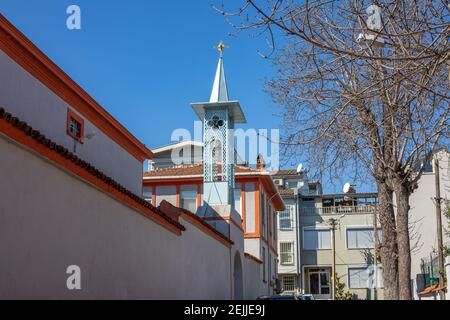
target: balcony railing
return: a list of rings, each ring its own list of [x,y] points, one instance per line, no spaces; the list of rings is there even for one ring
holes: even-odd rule
[[[363,206],[346,206],[324,207],[305,207],[301,208],[301,215],[331,215],[354,214],[363,214],[372,213],[376,210],[375,206],[370,206],[367,205]]]

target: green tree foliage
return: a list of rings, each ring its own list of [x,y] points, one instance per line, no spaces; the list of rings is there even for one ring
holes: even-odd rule
[[[447,219],[447,225],[444,229],[446,235],[450,237],[450,201],[445,201],[445,204],[443,212],[444,215]],[[444,249],[444,256],[450,256],[450,247],[448,246],[444,246],[443,251]]]
[[[335,298],[337,300],[352,300],[353,297],[351,293],[347,290],[345,290],[345,283],[341,281],[341,278],[343,277],[336,277],[335,287],[336,285]]]

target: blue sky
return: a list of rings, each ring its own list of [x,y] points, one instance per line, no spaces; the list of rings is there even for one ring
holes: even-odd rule
[[[231,99],[240,100],[248,122],[244,128],[280,128],[280,119],[275,115],[279,111],[263,89],[265,80],[273,75],[275,70],[270,60],[264,59],[256,52],[267,50],[264,38],[256,38],[248,33],[242,33],[237,36],[229,36],[233,29],[218,12],[212,8],[212,4],[220,4],[219,0],[184,1],[124,0],[0,0],[0,12],[17,27],[133,134],[150,148],[168,144],[173,130],[179,128],[193,129],[193,121],[197,120],[190,106],[191,102],[208,101],[218,60],[218,53],[212,48],[222,40],[231,47],[225,52],[225,69]],[[71,30],[66,29],[66,8],[73,3],[81,7],[82,13],[82,30]],[[295,160],[286,162],[285,166],[296,166]]]
[[[44,52],[138,138],[151,148],[169,143],[172,130],[180,127],[191,129],[196,118],[190,107],[191,102],[208,101],[217,64],[218,54],[212,47],[222,40],[231,47],[225,53],[225,67],[231,99],[239,99],[249,122],[247,128],[278,128],[279,119],[273,115],[276,111],[269,96],[263,92],[264,78],[270,76],[273,69],[271,62],[260,57],[257,53],[257,49],[265,49],[265,43],[244,33],[236,37],[228,36],[232,29],[220,14],[210,6],[217,0],[187,1],[160,1],[138,0],[129,1],[83,0],[0,0],[0,11]],[[66,8],[71,4],[78,4],[82,11],[82,29],[69,31],[66,27]]]

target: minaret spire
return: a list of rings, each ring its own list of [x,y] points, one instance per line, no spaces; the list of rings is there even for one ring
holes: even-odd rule
[[[210,99],[211,103],[221,102],[225,102],[229,101],[227,85],[226,80],[223,63],[223,52],[227,47],[222,41],[216,47],[219,52],[219,60],[216,73],[214,82]]]
[[[203,123],[204,143],[204,153],[203,157],[204,175],[203,179],[204,183],[204,203],[211,205],[229,205],[234,206],[234,202],[233,198],[235,185],[235,178],[234,169],[235,165],[234,148],[234,132],[235,124],[240,123],[247,123],[244,114],[238,101],[231,101],[229,100],[223,64],[223,51],[226,47],[222,42],[216,47],[220,54],[220,56],[212,92],[210,102],[206,102],[192,103],[191,105],[194,111]]]

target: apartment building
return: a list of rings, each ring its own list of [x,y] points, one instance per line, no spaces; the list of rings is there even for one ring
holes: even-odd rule
[[[298,190],[303,190],[303,194],[319,194],[322,192],[320,183],[308,180],[307,174],[303,173],[298,174],[296,169],[291,170],[280,170],[273,175],[273,179],[285,204],[286,209],[278,213],[278,251],[280,252],[278,262],[278,277],[282,290],[286,292],[301,292],[302,285],[301,278],[301,265],[300,260],[301,250],[300,245],[299,204]]]
[[[378,225],[374,228],[376,213],[377,193],[363,194],[352,193],[346,194],[323,194],[321,184],[316,181],[309,180],[306,172],[299,173],[295,170],[283,170],[274,174],[273,178],[286,205],[286,210],[279,213],[278,231],[279,261],[278,270],[282,288],[286,292],[294,292],[313,295],[316,299],[331,299],[331,284],[333,259],[335,263],[336,277],[345,285],[347,290],[352,294],[354,299],[379,299],[383,297],[382,269],[379,263],[374,260],[375,229],[379,230],[376,235],[381,239],[381,229]],[[335,254],[333,255],[332,245],[333,233],[335,241]]]

